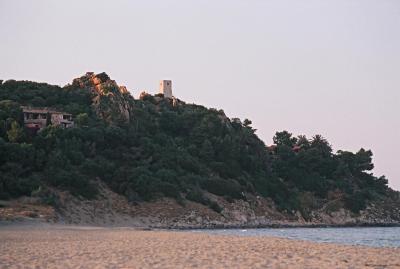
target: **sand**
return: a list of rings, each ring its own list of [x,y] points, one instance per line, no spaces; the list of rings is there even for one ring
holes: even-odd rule
[[[92,228],[71,228],[59,227],[39,228],[35,227],[31,228],[0,227],[0,268],[400,268],[400,249],[390,248],[375,248],[324,244],[267,237],[247,237],[212,235],[202,233],[159,231],[141,231],[130,229]]]

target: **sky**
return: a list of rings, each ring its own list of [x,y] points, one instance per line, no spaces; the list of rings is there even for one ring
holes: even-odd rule
[[[111,1],[93,0],[71,0],[65,1],[43,0],[0,0],[0,79],[28,80],[46,82],[63,86],[88,71],[106,72],[121,85],[126,85],[136,98],[143,90],[152,93],[158,92],[158,80],[172,79],[174,96],[184,101],[224,110],[229,117],[250,118],[261,139],[270,145],[275,131],[287,130],[296,135],[304,134],[311,138],[314,134],[321,134],[328,139],[335,149],[356,151],[363,147],[374,151],[375,175],[387,175],[391,188],[400,189],[400,0],[171,0],[115,0]]]

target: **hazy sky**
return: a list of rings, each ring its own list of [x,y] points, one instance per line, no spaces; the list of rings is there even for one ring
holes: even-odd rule
[[[250,118],[260,137],[270,145],[274,131],[287,129],[295,134],[322,134],[332,143],[335,149],[357,150],[363,147],[374,151],[375,174],[387,176],[392,187],[400,190],[400,0],[394,0],[205,0],[167,0],[151,1],[118,0],[108,1],[0,0],[0,79],[20,79],[48,82],[53,84],[64,85],[87,71],[106,72],[121,85],[126,85],[136,97],[144,89],[155,94],[160,79],[172,79],[174,95],[185,101],[223,109],[229,117]]]

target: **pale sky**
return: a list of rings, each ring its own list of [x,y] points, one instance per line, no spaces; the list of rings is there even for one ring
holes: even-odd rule
[[[261,139],[270,145],[275,131],[287,130],[295,134],[322,134],[338,149],[355,151],[363,147],[374,151],[375,174],[387,176],[392,187],[400,191],[400,0],[394,0],[152,0],[140,1],[130,0],[96,1],[70,0],[0,0],[0,79],[9,79],[41,81],[63,86],[87,71],[106,72],[121,85],[126,85],[136,98],[143,89],[156,94],[159,79],[172,79],[174,95],[185,101],[225,110],[229,117],[250,118]]]

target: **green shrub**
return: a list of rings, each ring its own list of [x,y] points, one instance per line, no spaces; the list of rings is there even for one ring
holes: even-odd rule
[[[203,187],[208,191],[216,195],[222,196],[226,195],[227,196],[235,199],[239,199],[243,198],[242,191],[240,186],[237,182],[218,178],[214,178],[212,179],[207,179],[202,182],[202,187]]]
[[[368,203],[369,197],[370,199],[370,193],[369,195],[368,191],[358,191],[354,193],[354,194],[346,196],[345,200],[345,204],[348,209],[355,213],[359,213],[360,210],[364,210],[366,207]]]
[[[213,210],[218,213],[221,213],[223,209],[217,204],[219,203],[217,203],[213,201],[213,202],[210,203],[209,207]]]
[[[210,204],[209,199],[206,198],[203,194],[201,190],[196,188],[188,192],[186,196],[186,199],[191,201],[199,203],[204,205],[208,205]]]

